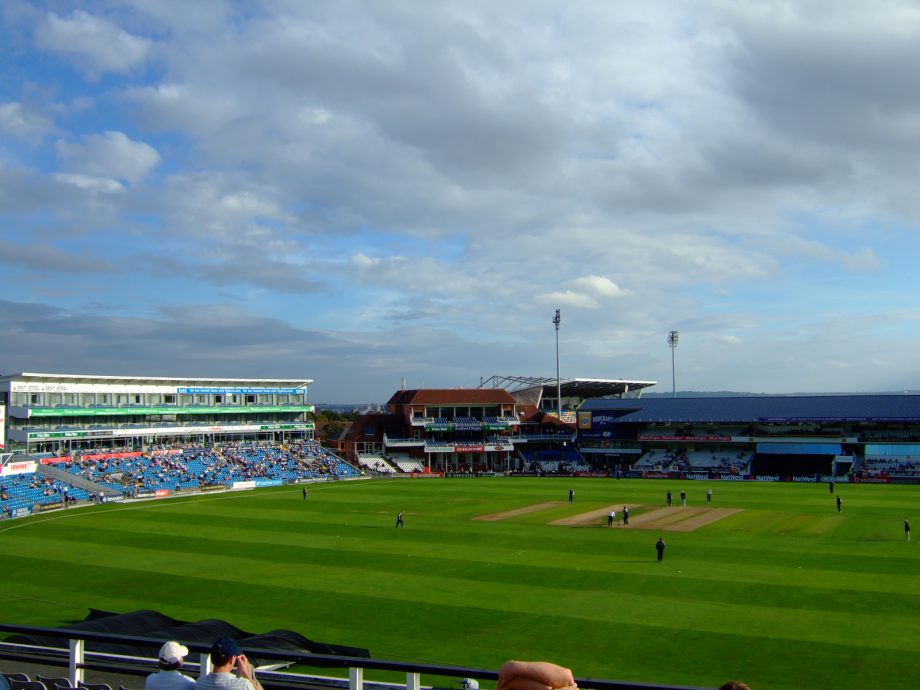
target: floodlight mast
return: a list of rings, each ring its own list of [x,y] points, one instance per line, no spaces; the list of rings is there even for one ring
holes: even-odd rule
[[[556,349],[556,357],[557,401],[557,414],[560,420],[562,419],[561,398],[561,387],[559,355],[559,333],[561,318],[561,311],[558,307],[555,311],[555,315],[553,321],[555,327]]]
[[[672,397],[676,399],[676,383],[675,354],[678,343],[679,335],[678,331],[672,329],[669,333],[667,342],[672,351]]]

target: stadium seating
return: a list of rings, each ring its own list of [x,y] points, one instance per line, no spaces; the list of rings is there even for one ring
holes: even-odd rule
[[[529,451],[520,450],[528,471],[543,473],[565,473],[590,471],[590,467],[578,451],[572,448],[564,449],[549,449]]]
[[[419,460],[407,458],[393,458],[393,461],[401,471],[407,473],[420,472],[424,472],[424,465]]]
[[[49,690],[42,682],[35,680],[9,680],[11,690]]]
[[[359,471],[314,441],[282,447],[259,444],[225,444],[209,449],[194,446],[174,449],[152,448],[144,455],[125,457],[98,457],[125,449],[101,449],[93,455],[79,456],[56,463],[57,468],[129,497],[147,492],[188,490],[211,484],[229,484],[240,481],[259,480],[287,482],[361,476]],[[0,510],[4,517],[13,517],[23,512],[30,513],[35,506],[92,500],[92,496],[86,489],[37,473],[0,477]]]
[[[727,453],[714,450],[702,451],[669,451],[652,450],[642,456],[632,467],[636,470],[652,470],[682,472],[717,472],[737,474],[746,474],[751,461],[751,454],[742,452],[734,453]]]
[[[397,472],[396,468],[389,464],[386,458],[378,454],[359,454],[358,460],[360,465],[364,467],[369,471],[385,474],[392,474]]]
[[[879,457],[867,457],[853,470],[858,476],[865,477],[920,478],[920,459],[915,456],[883,456]]]
[[[49,505],[57,503],[71,503],[89,500],[89,493],[85,490],[66,483],[55,480],[37,473],[28,473],[4,477],[0,477],[0,512],[7,517],[15,516],[19,510],[24,509],[30,510],[37,505]]]

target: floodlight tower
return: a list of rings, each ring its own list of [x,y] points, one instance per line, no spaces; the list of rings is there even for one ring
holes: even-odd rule
[[[561,318],[561,310],[557,308],[555,311],[555,315],[553,321],[555,327],[556,343],[556,356],[557,390],[557,413],[560,420],[561,420],[561,384],[559,358],[559,333]]]
[[[675,354],[678,343],[679,335],[678,331],[672,329],[669,333],[667,342],[672,351],[672,397],[676,399],[676,385]]]

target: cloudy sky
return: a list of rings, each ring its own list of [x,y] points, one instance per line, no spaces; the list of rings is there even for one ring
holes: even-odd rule
[[[655,380],[663,393],[672,387],[668,330],[679,330],[678,389],[792,392],[901,390],[920,386],[920,309],[914,266],[920,253],[920,8],[915,1],[829,2],[386,1],[190,2],[183,0],[50,2],[2,1],[0,17],[0,372],[312,378],[315,402],[383,401],[400,386],[468,387],[493,374],[555,376],[554,309],[561,308],[561,376]]]

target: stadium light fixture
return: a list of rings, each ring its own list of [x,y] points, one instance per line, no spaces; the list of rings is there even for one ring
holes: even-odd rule
[[[555,311],[555,315],[553,321],[555,327],[556,349],[556,357],[557,401],[557,414],[560,420],[562,419],[561,400],[561,388],[559,350],[559,333],[561,318],[561,311],[558,307]]]
[[[672,397],[676,399],[676,379],[675,358],[675,354],[679,338],[679,333],[675,330],[669,331],[669,333],[667,342],[672,351]]]

